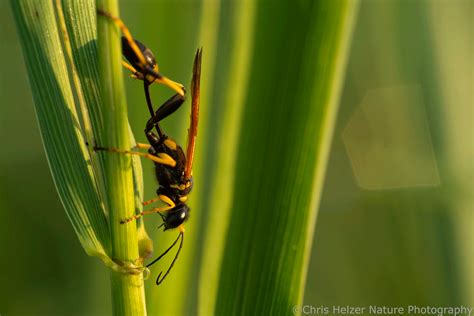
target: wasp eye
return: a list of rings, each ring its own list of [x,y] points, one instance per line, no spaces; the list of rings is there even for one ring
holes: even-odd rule
[[[157,64],[156,63],[155,59],[151,56],[146,56],[145,58],[148,64],[153,67]]]
[[[152,68],[156,65],[156,61],[154,55],[150,49],[146,48],[143,52],[143,54],[148,65],[152,67]]]

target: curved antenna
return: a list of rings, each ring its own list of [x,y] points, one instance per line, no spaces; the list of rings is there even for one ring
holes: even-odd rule
[[[184,232],[180,232],[178,236],[174,242],[172,243],[170,247],[157,258],[147,265],[146,264],[147,269],[149,267],[158,261],[168,253],[177,243],[180,238],[181,238],[180,244],[179,245],[178,250],[173,260],[165,274],[162,277],[163,271],[160,272],[156,280],[156,284],[158,285],[162,283],[166,277],[170,272],[176,261],[182,248],[184,241]]]

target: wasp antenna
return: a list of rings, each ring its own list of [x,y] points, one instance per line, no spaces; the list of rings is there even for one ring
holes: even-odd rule
[[[156,284],[159,285],[163,282],[166,277],[170,272],[176,261],[182,248],[184,240],[184,233],[182,232],[181,231],[176,240],[177,241],[181,236],[181,239],[179,247],[177,252],[173,260],[165,274],[161,277],[161,276],[163,272],[160,272],[156,280]]]
[[[147,265],[146,264],[147,269],[149,267],[158,261],[163,257],[177,244],[178,240],[180,240],[180,244],[179,245],[178,250],[174,258],[169,267],[164,275],[163,276],[163,271],[160,272],[156,280],[156,284],[158,285],[162,283],[173,267],[176,261],[183,246],[184,240],[184,233],[180,232],[178,236],[171,246],[157,258]]]
[[[164,221],[162,224],[157,227],[158,229],[164,226],[165,225]]]

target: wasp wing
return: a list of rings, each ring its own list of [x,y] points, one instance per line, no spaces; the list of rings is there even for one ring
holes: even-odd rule
[[[191,83],[191,96],[192,102],[191,109],[190,122],[190,126],[188,130],[188,141],[187,145],[186,156],[187,160],[185,170],[185,179],[190,179],[192,175],[192,171],[196,141],[198,125],[199,111],[200,87],[201,66],[202,54],[202,48],[199,48],[196,53],[194,61],[193,70],[193,75]]]

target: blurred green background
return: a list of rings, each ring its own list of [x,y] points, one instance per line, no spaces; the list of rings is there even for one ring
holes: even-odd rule
[[[347,71],[316,229],[304,303],[312,306],[353,305],[383,305],[392,306],[425,305],[439,306],[474,305],[474,262],[473,139],[473,106],[474,6],[472,1],[376,1],[361,1],[348,62]],[[0,286],[0,315],[11,315],[110,314],[109,276],[99,260],[86,256],[77,239],[56,194],[42,147],[21,53],[8,1],[0,0],[0,37],[3,41],[0,62],[0,136],[2,140],[2,154],[0,158]],[[202,5],[195,1],[121,1],[121,14],[135,36],[150,46],[157,56],[163,72],[181,82],[189,82],[192,59],[197,42]],[[131,125],[138,140],[145,141],[142,131],[147,114],[143,107],[142,85],[127,79],[127,88]],[[186,111],[179,111],[175,117],[164,123],[164,128],[183,144],[185,136]],[[153,196],[156,187],[150,165],[145,164],[145,197]],[[157,87],[158,100],[167,98],[166,90]],[[220,24],[226,21],[226,8],[223,4]],[[150,233],[156,224],[151,220],[146,222]],[[223,51],[211,52],[222,59]],[[199,275],[199,267],[189,273]],[[197,211],[192,220],[199,223]],[[192,299],[184,303],[192,305],[196,302]],[[219,68],[214,75],[219,79]]]

